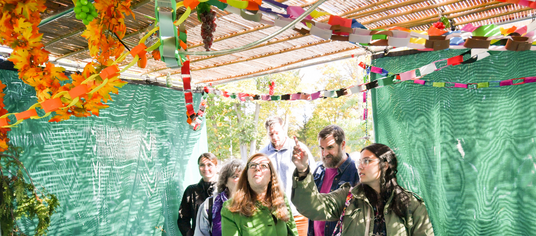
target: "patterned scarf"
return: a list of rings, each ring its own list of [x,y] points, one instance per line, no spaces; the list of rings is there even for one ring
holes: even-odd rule
[[[215,236],[220,236],[222,235],[221,228],[221,211],[223,203],[228,200],[228,197],[225,190],[215,197],[212,210],[212,235]]]

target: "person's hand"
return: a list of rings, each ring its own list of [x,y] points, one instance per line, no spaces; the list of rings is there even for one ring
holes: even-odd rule
[[[292,161],[296,167],[299,173],[300,172],[304,172],[307,170],[308,166],[308,155],[306,151],[299,145],[299,141],[295,135],[294,139],[296,143],[293,150]]]

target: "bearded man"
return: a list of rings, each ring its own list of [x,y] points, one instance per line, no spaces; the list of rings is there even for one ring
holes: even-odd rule
[[[348,183],[352,186],[359,182],[359,175],[353,159],[345,151],[345,135],[343,129],[336,125],[328,125],[319,132],[318,137],[319,146],[321,150],[322,160],[313,173],[314,181],[320,193],[328,193],[338,189],[343,183]],[[319,236],[332,235],[337,222],[315,221],[310,220],[309,223],[308,236],[314,235]]]

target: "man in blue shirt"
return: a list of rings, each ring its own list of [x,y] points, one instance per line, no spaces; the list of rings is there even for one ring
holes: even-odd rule
[[[337,189],[344,183],[348,183],[352,186],[359,182],[359,175],[355,164],[351,157],[345,151],[345,134],[341,127],[334,125],[329,125],[320,131],[318,135],[319,146],[322,153],[322,161],[314,171],[313,175],[315,183],[320,193],[328,193]],[[315,221],[309,220],[308,236],[316,235],[317,236],[331,236],[335,228],[337,222]]]
[[[292,188],[292,176],[295,169],[295,166],[292,161],[293,150],[296,145],[296,140],[288,137],[286,132],[283,128],[283,120],[279,117],[272,116],[266,120],[265,125],[270,142],[267,146],[260,150],[260,153],[266,154],[271,160],[281,181],[284,192],[288,199],[291,198]],[[306,236],[308,228],[308,219],[303,216],[298,212],[293,204],[288,200],[298,229],[299,236]],[[304,149],[310,158],[309,159],[309,164],[313,169],[315,166],[313,157],[306,145],[300,142],[298,142],[303,151]]]

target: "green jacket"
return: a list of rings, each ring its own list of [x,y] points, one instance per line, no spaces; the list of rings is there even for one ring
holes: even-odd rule
[[[350,187],[347,183],[337,190],[330,193],[324,194],[319,193],[310,173],[301,181],[297,176],[296,171],[293,180],[293,190],[292,201],[297,208],[299,212],[309,219],[316,221],[336,221],[340,219]],[[416,198],[411,192],[407,191],[406,192],[410,198],[407,217],[401,218],[387,208],[391,203],[393,194],[386,203],[384,213],[386,228],[386,232],[388,236],[434,235],[433,229],[424,202]],[[373,209],[363,192],[356,188],[352,188],[352,193],[354,196],[346,210],[343,220],[343,230],[342,235],[372,235],[374,226],[374,216]]]
[[[235,213],[229,212],[228,205],[232,202],[228,199],[223,205],[221,212],[221,218],[222,236],[256,236],[260,235],[265,236],[284,236],[286,235],[297,236],[298,234],[297,228],[288,203],[287,206],[290,216],[289,222],[285,222],[281,220],[275,220],[277,219],[268,208],[258,203],[258,211],[253,216],[249,217]]]

